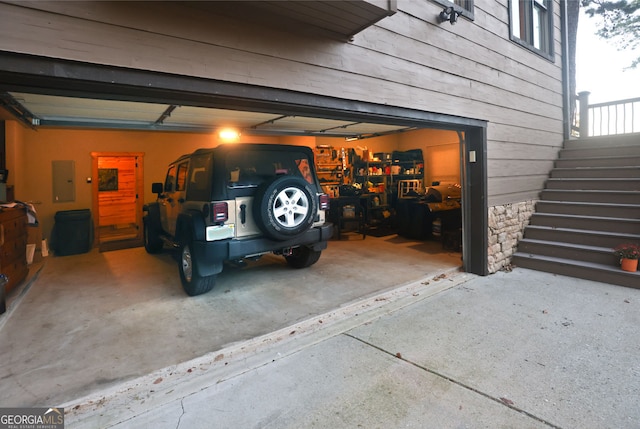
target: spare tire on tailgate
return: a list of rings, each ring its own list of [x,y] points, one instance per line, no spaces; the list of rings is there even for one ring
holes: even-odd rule
[[[287,175],[277,177],[260,185],[257,189],[254,197],[253,210],[254,220],[262,232],[267,236],[276,240],[285,240],[304,232],[311,227],[318,209],[317,197],[313,188],[308,182],[299,177]]]

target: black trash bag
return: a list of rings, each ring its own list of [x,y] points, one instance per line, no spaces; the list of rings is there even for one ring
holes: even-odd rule
[[[339,195],[342,196],[357,196],[362,194],[362,190],[352,185],[340,185],[339,190]]]

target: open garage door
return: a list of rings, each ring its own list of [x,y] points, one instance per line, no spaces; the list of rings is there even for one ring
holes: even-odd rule
[[[372,146],[375,139],[409,134],[426,130],[447,131],[456,135],[462,205],[462,221],[463,264],[466,271],[483,275],[487,274],[486,141],[486,124],[482,121],[389,106],[267,88],[164,74],[67,62],[59,60],[5,53],[0,53],[0,97],[7,117],[16,119],[36,131],[57,128],[81,130],[88,141],[91,130],[115,130],[120,132],[145,133],[173,131],[208,134],[224,126],[235,126],[246,136],[292,138],[296,137],[349,140],[355,149]],[[109,142],[95,142],[91,150],[108,151]],[[149,141],[149,151],[162,151],[164,146]],[[180,138],[174,137],[173,147],[179,146]],[[137,134],[144,140],[148,134]],[[376,161],[374,156],[364,161]]]

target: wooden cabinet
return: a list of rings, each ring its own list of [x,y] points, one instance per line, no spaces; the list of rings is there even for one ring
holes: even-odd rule
[[[28,272],[26,257],[27,231],[27,218],[25,208],[2,208],[0,211],[0,274],[5,274],[8,279],[5,289],[7,292],[24,280]]]

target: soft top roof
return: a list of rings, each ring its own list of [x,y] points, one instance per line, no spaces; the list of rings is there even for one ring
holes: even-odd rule
[[[304,146],[281,144],[259,143],[225,143],[212,148],[200,148],[189,154],[185,154],[181,156],[171,164],[178,163],[194,155],[209,153],[220,153],[222,154],[234,151],[254,150],[257,149],[264,150],[281,151],[285,152],[293,150],[305,152],[309,155],[313,154],[312,150],[308,146]]]

